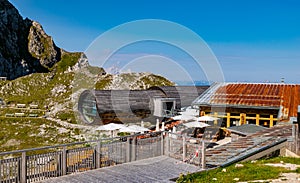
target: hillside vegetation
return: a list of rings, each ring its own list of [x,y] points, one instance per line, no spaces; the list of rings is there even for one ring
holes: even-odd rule
[[[0,127],[4,133],[0,137],[0,151],[44,146],[76,141],[81,140],[85,140],[85,127],[78,125],[79,121],[76,120],[73,110],[74,105],[72,99],[74,95],[75,88],[86,87],[90,87],[98,89],[146,89],[154,85],[172,85],[174,84],[163,77],[148,73],[125,73],[117,75],[106,74],[102,68],[89,66],[87,60],[82,53],[73,53],[63,52],[62,60],[54,65],[49,73],[35,73],[15,79],[11,81],[0,81],[0,98],[4,101],[6,105],[0,108]],[[25,114],[21,117],[7,117],[7,115],[13,115],[17,113]],[[38,105],[37,109],[31,109],[29,106],[33,104]],[[17,104],[25,104],[25,108],[18,108]],[[56,120],[69,124],[63,126]],[[37,118],[29,117],[36,114]],[[85,68],[79,71],[80,66]],[[47,120],[42,118],[47,116]]]

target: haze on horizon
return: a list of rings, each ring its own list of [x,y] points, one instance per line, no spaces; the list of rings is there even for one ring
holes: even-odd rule
[[[85,51],[92,42],[102,33],[114,27],[127,22],[142,19],[159,19],[172,21],[187,27],[203,38],[215,54],[221,65],[226,81],[271,82],[279,82],[283,77],[287,83],[300,83],[300,10],[299,12],[300,2],[296,0],[242,1],[235,0],[227,1],[195,1],[184,2],[180,1],[164,2],[156,0],[150,2],[132,1],[128,2],[118,1],[105,1],[101,2],[96,0],[76,1],[67,1],[9,0],[19,11],[23,18],[27,17],[41,23],[47,33],[52,37],[58,46],[68,51]],[[128,60],[138,54],[142,55],[155,54],[165,57],[189,62],[189,56],[173,48],[154,46],[156,44],[147,44],[121,50],[115,55],[116,63],[124,60]],[[201,70],[197,80],[206,79]]]

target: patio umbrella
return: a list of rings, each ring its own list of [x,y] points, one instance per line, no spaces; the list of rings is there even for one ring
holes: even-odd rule
[[[155,131],[159,131],[159,119],[157,119],[156,122],[156,127]]]
[[[194,121],[192,122],[184,123],[182,124],[190,128],[196,127],[199,128],[203,128],[209,126],[211,126],[207,124],[202,122]]]
[[[118,131],[123,132],[127,132],[131,133],[132,132],[136,133],[140,131],[137,131],[137,130],[127,127],[123,127],[125,128],[122,128]]]
[[[146,128],[136,125],[130,125],[132,126],[125,127],[120,129],[120,132],[139,132],[150,131],[148,130],[150,129]]]
[[[202,117],[198,117],[197,120],[200,121],[212,121],[220,119],[215,117],[209,116],[200,116]]]
[[[187,115],[183,114],[184,115],[180,115],[172,117],[174,121],[175,120],[186,121],[196,120],[196,117],[191,115]]]
[[[110,124],[103,125],[96,128],[96,130],[111,131],[119,129],[126,127],[126,126],[122,124],[108,123]]]
[[[165,122],[162,122],[162,126],[161,131],[165,131]]]
[[[141,127],[144,127],[144,121],[141,121]]]

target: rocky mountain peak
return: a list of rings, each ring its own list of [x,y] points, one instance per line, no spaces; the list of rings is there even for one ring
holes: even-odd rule
[[[42,27],[38,22],[34,21],[33,21],[31,26],[29,30],[28,41],[28,50],[29,52],[32,56],[40,61],[41,65],[47,68],[50,68],[61,59],[61,49],[57,47],[53,41],[52,37],[48,36],[45,32]]]
[[[31,73],[40,72],[48,72],[48,69],[52,67],[55,63],[59,61],[61,56],[61,49],[56,46],[53,41],[51,37],[47,35],[40,24],[36,22],[32,21],[27,18],[23,19],[16,8],[7,0],[0,0],[0,76],[5,77],[9,79],[14,79]]]

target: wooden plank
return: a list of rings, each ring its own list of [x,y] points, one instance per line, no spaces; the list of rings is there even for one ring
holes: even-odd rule
[[[191,173],[196,172],[201,170],[201,168],[193,165],[187,164],[166,156],[158,156],[160,157],[150,158],[129,163],[126,163],[115,166],[107,167],[89,171],[71,175],[64,176],[43,181],[41,182],[48,183],[60,183],[91,182],[101,182],[105,183],[118,182],[126,183],[137,182],[170,182],[170,179],[177,177],[182,173]]]

